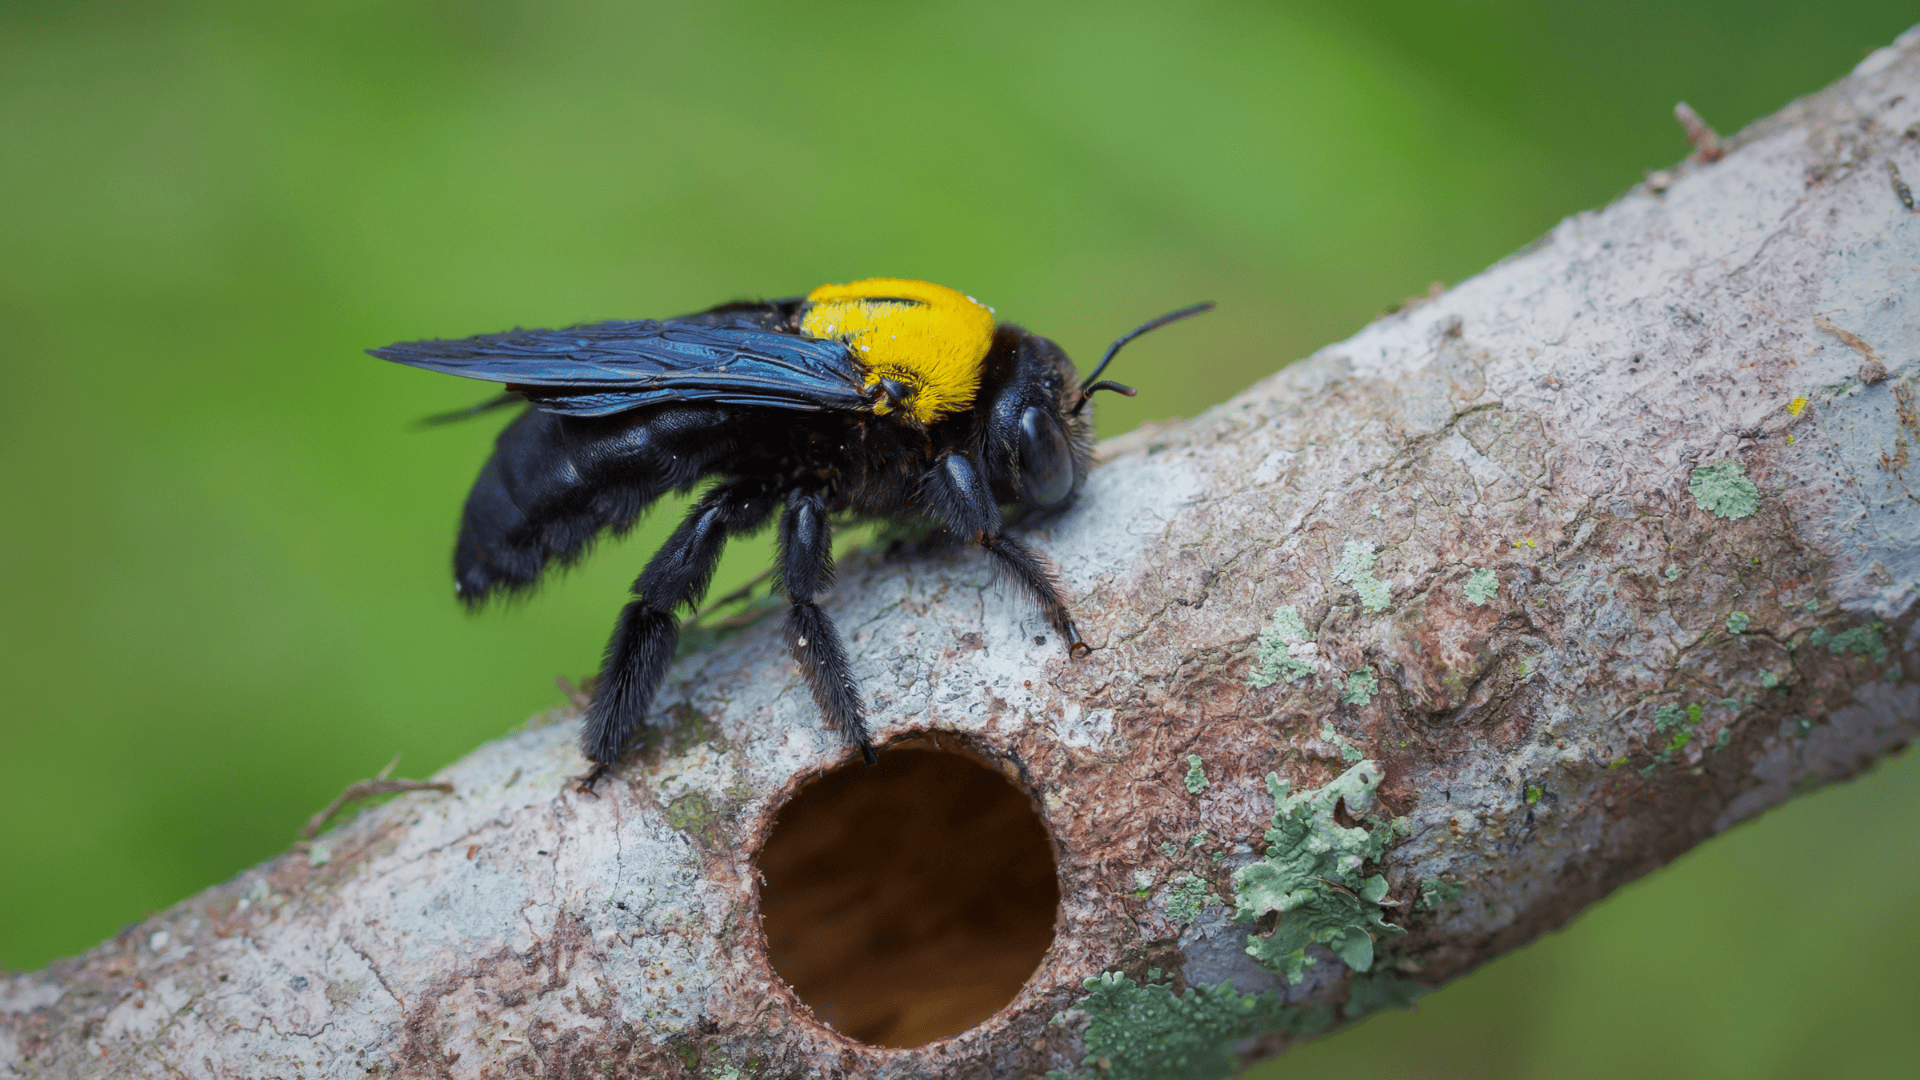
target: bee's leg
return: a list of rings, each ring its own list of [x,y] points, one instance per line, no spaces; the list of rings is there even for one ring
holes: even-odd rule
[[[1043,614],[1062,636],[1072,657],[1081,657],[1091,653],[1091,648],[1081,638],[1059,589],[1053,570],[1043,557],[1012,536],[1003,532],[983,539],[981,543],[1003,568],[1012,574],[1040,606]]]
[[[966,456],[957,453],[944,456],[922,480],[929,515],[954,534],[980,544],[1036,601],[1048,621],[1061,633],[1072,656],[1083,656],[1091,651],[1077,632],[1052,570],[1043,557],[1004,531],[1002,515],[979,466]]]
[[[868,765],[878,762],[864,723],[864,709],[839,636],[830,618],[814,602],[819,591],[831,583],[833,572],[830,526],[825,502],[818,493],[795,490],[789,494],[779,529],[779,568],[791,605],[786,622],[786,640],[793,658],[805,676],[818,707],[828,720],[858,744]]]
[[[595,763],[595,778],[619,757],[645,715],[675,651],[679,629],[672,611],[682,604],[693,606],[704,595],[728,536],[751,530],[764,522],[775,507],[760,481],[738,481],[714,488],[701,498],[633,584],[634,598],[622,612],[607,648],[581,736],[581,751]]]

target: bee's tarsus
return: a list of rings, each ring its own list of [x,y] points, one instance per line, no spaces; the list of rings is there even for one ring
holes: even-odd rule
[[[1062,631],[1066,641],[1070,657],[1077,659],[1083,658],[1091,653],[1091,647],[1083,641],[1075,626],[1069,621]]]
[[[789,493],[780,524],[778,543],[781,575],[791,604],[786,621],[786,639],[793,659],[808,682],[814,701],[828,721],[863,748],[863,755],[872,753],[864,721],[864,707],[853,679],[840,638],[830,618],[814,602],[819,591],[832,582],[831,532],[826,501],[818,491],[795,490]]]
[[[610,765],[604,762],[595,762],[589,770],[575,781],[575,791],[581,794],[598,798],[595,786],[609,771]]]
[[[633,584],[634,598],[623,611],[607,647],[602,669],[581,736],[582,751],[593,761],[610,765],[624,750],[645,716],[675,651],[680,629],[672,611],[679,606],[696,607],[706,590],[729,534],[753,530],[770,516],[774,506],[762,482],[756,479],[723,483],[701,497]]]
[[[1002,513],[977,465],[963,454],[952,454],[940,461],[921,482],[928,514],[958,536],[972,536],[1039,605],[1048,622],[1067,638],[1071,649],[1079,640],[1052,570],[1044,558],[1004,531]]]

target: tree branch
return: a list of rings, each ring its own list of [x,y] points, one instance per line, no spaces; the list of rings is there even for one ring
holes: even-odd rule
[[[769,969],[753,855],[801,781],[850,758],[797,681],[773,621],[756,622],[676,665],[661,705],[673,724],[590,796],[576,793],[572,723],[538,723],[443,770],[453,794],[410,793],[45,971],[0,981],[0,1064],[23,1076],[562,1075],[598,1068],[650,1076],[1000,1076],[1086,1068],[1143,1076],[1153,1053],[1253,1059],[1342,1015],[1402,1001],[1532,940],[1615,888],[1798,791],[1855,774],[1920,728],[1914,600],[1920,575],[1916,278],[1920,224],[1900,193],[1898,165],[1920,177],[1920,33],[1910,32],[1847,77],[1599,211],[1570,218],[1533,246],[1431,301],[1396,313],[1195,419],[1112,440],[1080,503],[1031,533],[1059,567],[1094,656],[1073,662],[1028,606],[967,550],[905,549],[851,559],[833,601],[882,742],[933,731],[996,763],[1031,795],[1050,832],[1062,893],[1053,945],[1012,1003],[976,1027],[912,1050],[867,1046],[824,1024]],[[1140,989],[1156,967],[1170,993]]]

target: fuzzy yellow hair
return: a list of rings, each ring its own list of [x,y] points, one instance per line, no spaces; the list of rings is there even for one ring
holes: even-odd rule
[[[923,425],[971,406],[977,393],[983,360],[991,343],[995,324],[991,309],[954,290],[924,281],[882,278],[817,288],[808,296],[801,327],[808,336],[845,342],[866,372],[865,385],[872,388],[883,379],[892,379],[910,388],[904,408]],[[873,406],[875,414],[885,415],[892,407],[883,399]]]

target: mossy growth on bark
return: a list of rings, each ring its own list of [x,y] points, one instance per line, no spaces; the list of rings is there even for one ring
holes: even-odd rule
[[[1240,1041],[1275,1032],[1304,1034],[1322,1031],[1334,1023],[1332,1008],[1286,1004],[1277,993],[1242,994],[1229,982],[1193,987],[1176,996],[1158,968],[1148,970],[1146,982],[1139,984],[1118,971],[1085,980],[1089,993],[1072,1011],[1055,1018],[1057,1024],[1085,1020],[1082,1036],[1087,1052],[1078,1070],[1051,1070],[1046,1080],[1219,1080],[1240,1070],[1241,1065],[1234,1048]]]

